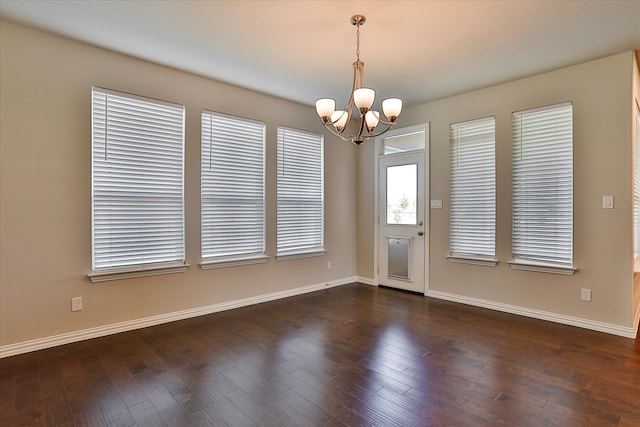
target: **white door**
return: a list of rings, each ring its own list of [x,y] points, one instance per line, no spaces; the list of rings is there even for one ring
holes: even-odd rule
[[[425,294],[425,250],[427,238],[425,234],[428,230],[425,224],[425,150],[396,154],[392,154],[379,157],[378,233],[378,284]]]

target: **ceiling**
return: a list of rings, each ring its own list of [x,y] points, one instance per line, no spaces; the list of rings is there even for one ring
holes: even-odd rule
[[[573,1],[312,1],[242,0],[212,1],[130,1],[37,1],[0,0],[0,15],[4,18],[161,64],[310,105],[322,97],[334,97],[339,105],[346,103],[352,79],[352,64],[356,56],[356,30],[349,20],[353,14],[364,14],[368,20],[361,30],[360,59],[365,62],[365,84],[377,90],[377,100],[394,95],[403,99],[408,106],[635,49],[640,49],[640,1]]]

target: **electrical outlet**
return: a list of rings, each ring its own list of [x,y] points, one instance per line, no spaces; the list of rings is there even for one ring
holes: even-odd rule
[[[581,291],[581,300],[584,301],[591,301],[591,289],[582,288]]]
[[[327,269],[330,270],[332,269],[332,263],[333,262],[329,261],[327,263]]]
[[[83,308],[83,304],[82,297],[73,297],[71,300],[71,311],[81,311]]]

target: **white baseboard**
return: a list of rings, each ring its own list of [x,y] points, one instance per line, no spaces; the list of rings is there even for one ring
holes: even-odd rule
[[[201,307],[169,313],[107,325],[77,331],[6,345],[0,347],[0,358],[7,357],[66,344],[152,326],[214,313],[294,296],[352,283],[358,281],[357,276],[341,279],[267,294]]]
[[[638,316],[640,313],[640,306],[636,316],[635,327],[626,327],[614,324],[606,323],[549,312],[523,307],[506,304],[448,293],[430,290],[426,296],[490,309],[558,323],[607,333],[630,338],[635,338],[637,334],[638,324]]]

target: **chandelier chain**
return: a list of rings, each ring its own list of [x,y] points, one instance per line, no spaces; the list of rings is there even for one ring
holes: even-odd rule
[[[359,20],[356,25],[357,29],[357,47],[356,52],[357,60],[359,63],[360,59],[360,25],[361,25]]]

